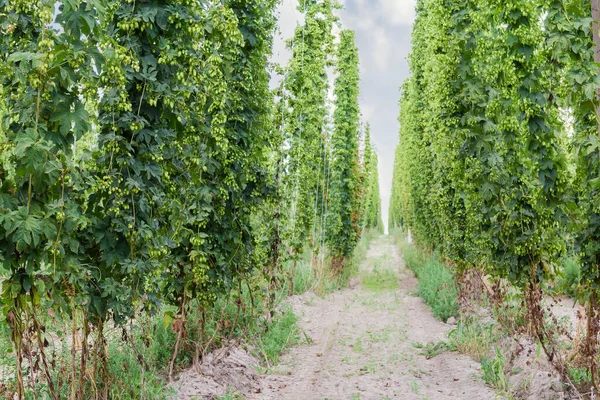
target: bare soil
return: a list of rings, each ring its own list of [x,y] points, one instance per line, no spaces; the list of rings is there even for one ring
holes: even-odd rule
[[[181,374],[173,386],[177,394],[172,400],[212,400],[223,397],[230,393],[241,394],[245,397],[252,397],[252,395],[261,391],[260,377],[256,371],[256,367],[260,362],[241,347],[226,347],[210,353],[203,361],[198,370],[191,368]]]
[[[388,236],[374,240],[365,260],[361,265],[358,279],[351,283],[350,287],[321,298],[309,293],[291,300],[300,319],[300,328],[305,332],[308,343],[294,348],[284,356],[275,373],[262,376],[261,392],[248,398],[270,400],[280,399],[293,400],[330,399],[493,399],[497,396],[480,378],[480,365],[468,357],[455,353],[444,353],[430,359],[414,344],[443,341],[451,327],[435,319],[428,308],[416,294],[416,279],[403,263],[396,247]],[[364,283],[369,274],[376,273],[375,269],[391,271],[398,277],[398,287],[380,291]]]

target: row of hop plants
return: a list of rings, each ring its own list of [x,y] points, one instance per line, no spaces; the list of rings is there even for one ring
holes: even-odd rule
[[[104,1],[65,1],[57,11],[54,1],[0,2],[0,64],[3,93],[0,237],[2,269],[2,315],[9,327],[16,354],[15,385],[16,397],[25,399],[27,381],[35,393],[36,368],[46,384],[41,391],[50,398],[64,398],[67,385],[69,398],[110,397],[112,377],[108,375],[107,328],[126,325],[141,315],[166,311],[177,334],[169,370],[171,379],[180,343],[185,335],[187,306],[194,300],[196,307],[207,308],[230,291],[257,265],[250,217],[268,188],[266,154],[270,148],[270,94],[266,67],[271,47],[276,1],[231,1],[216,3],[170,1],[126,2]],[[47,352],[51,324],[72,320],[70,379],[56,379],[56,361]]]
[[[374,150],[361,151],[358,99],[358,54],[352,31],[341,31],[341,44],[332,52],[336,2],[304,2],[299,6],[306,18],[290,44],[293,59],[283,72],[282,88],[274,96],[269,87],[269,61],[276,22],[276,0],[161,1],[67,0],[58,5],[52,0],[0,0],[0,200],[0,274],[2,327],[7,327],[14,348],[15,364],[13,379],[14,395],[20,399],[36,393],[55,399],[111,398],[108,329],[123,328],[123,341],[135,331],[151,336],[140,321],[159,314],[174,334],[167,374],[172,381],[181,349],[192,350],[191,362],[197,366],[212,339],[202,336],[215,304],[231,298],[238,310],[232,326],[223,323],[221,328],[234,332],[243,307],[242,293],[273,306],[285,262],[296,262],[307,246],[316,254],[327,248],[337,263],[348,261],[362,231],[378,222],[361,222],[363,198],[379,208]],[[68,327],[69,364],[59,368],[54,350],[52,326]],[[330,123],[326,68],[337,65],[336,112]],[[192,331],[200,331],[198,344],[188,345]],[[137,359],[143,371],[147,362],[139,353]],[[191,315],[201,327],[189,325]]]
[[[298,26],[287,44],[292,56],[288,66],[283,69],[276,105],[275,126],[281,132],[274,164],[277,190],[279,194],[275,210],[271,212],[274,236],[271,243],[279,243],[282,250],[277,248],[274,264],[278,265],[282,261],[291,261],[294,266],[306,251],[310,252],[313,264],[322,268],[332,269],[332,274],[338,277],[351,262],[352,255],[363,232],[377,228],[380,208],[376,155],[372,145],[368,126],[364,129],[360,117],[359,94],[359,54],[353,30],[339,29],[339,44],[335,44],[335,28],[341,28],[339,19],[334,12],[341,7],[336,1],[324,0],[317,2],[298,1],[298,11],[304,14],[304,24]],[[334,86],[330,87],[328,78],[332,70],[335,77]],[[328,100],[331,91],[334,96],[333,103]]]
[[[538,339],[550,359],[564,372],[564,363],[556,342],[557,333],[544,322],[548,314],[541,304],[548,284],[556,279],[558,266],[564,254],[576,252],[581,258],[581,294],[588,307],[587,339],[577,352],[591,372],[593,386],[597,381],[599,241],[598,199],[600,164],[597,91],[600,83],[594,52],[600,44],[597,33],[599,4],[595,1],[514,1],[509,3],[492,0],[422,0],[417,3],[417,16],[413,31],[413,46],[410,61],[411,76],[403,85],[400,106],[400,142],[396,154],[389,227],[409,229],[420,244],[438,250],[460,275],[474,269],[481,270],[496,282],[508,282],[522,292],[527,315],[527,331]],[[502,302],[502,292],[496,296]]]

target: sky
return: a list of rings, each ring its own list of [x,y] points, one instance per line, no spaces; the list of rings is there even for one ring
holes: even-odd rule
[[[343,29],[353,29],[356,33],[356,43],[359,48],[361,84],[360,104],[364,122],[370,123],[372,139],[379,158],[379,172],[383,222],[386,227],[393,172],[395,148],[398,142],[398,123],[400,87],[402,83],[409,75],[407,59],[410,49],[412,24],[414,19],[414,0],[338,0],[345,8],[339,12]],[[285,64],[291,55],[285,47],[285,39],[292,37],[297,24],[302,21],[302,14],[295,10],[299,0],[282,0],[279,10],[279,31],[274,46],[274,61]]]

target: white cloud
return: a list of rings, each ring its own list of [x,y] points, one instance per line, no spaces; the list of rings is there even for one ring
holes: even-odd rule
[[[411,25],[415,17],[415,0],[380,0],[382,8],[383,15],[385,15],[389,18],[389,22],[395,25]]]
[[[380,71],[384,71],[388,69],[390,65],[391,54],[394,54],[390,41],[388,38],[387,33],[383,28],[379,27],[372,30],[372,32],[370,39],[372,45],[371,49],[373,58],[377,68]]]
[[[367,122],[372,120],[376,114],[376,110],[375,106],[368,104],[361,104],[361,108],[363,120]]]
[[[283,0],[278,8],[279,17],[279,21],[278,25],[279,31],[274,40],[273,55],[273,61],[277,62],[283,65],[286,65],[291,56],[290,51],[286,47],[286,41],[293,37],[296,26],[303,21],[303,15],[296,9],[297,5],[297,0]]]

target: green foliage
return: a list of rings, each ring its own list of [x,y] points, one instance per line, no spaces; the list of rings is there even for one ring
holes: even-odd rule
[[[277,315],[270,325],[266,333],[258,337],[256,341],[258,355],[262,357],[264,362],[271,366],[277,364],[282,353],[287,349],[294,345],[298,344],[300,339],[299,330],[297,326],[297,317],[289,305],[282,313]]]
[[[572,110],[573,120],[573,144],[576,161],[576,175],[574,183],[574,191],[576,195],[576,203],[570,204],[570,208],[577,218],[573,225],[577,239],[577,247],[580,251],[581,273],[581,284],[586,293],[597,293],[599,288],[598,284],[600,276],[598,264],[600,229],[598,193],[600,189],[598,178],[600,171],[600,158],[598,154],[598,121],[597,117],[598,101],[596,90],[600,85],[597,66],[594,61],[594,39],[590,32],[594,23],[592,18],[598,18],[592,11],[591,1],[551,1],[548,7],[549,12],[545,21],[548,34],[547,41],[552,61],[559,67],[556,80],[560,83],[553,92],[556,103],[561,107]],[[571,282],[565,282],[569,287],[564,289],[574,291],[575,265],[565,265],[565,279],[568,272]]]
[[[573,257],[564,257],[561,263],[562,268],[559,271],[559,275],[556,284],[556,289],[560,292],[576,298],[581,294],[581,287],[582,281],[581,266],[578,260]]]
[[[491,357],[483,357],[481,361],[482,370],[483,374],[482,375],[483,379],[487,384],[504,393],[509,393],[509,386],[506,369],[507,367],[505,358],[501,351],[496,346],[495,356]]]
[[[313,268],[310,256],[305,254],[302,259],[298,260],[292,279],[294,280],[294,291],[293,295],[301,294],[316,288],[319,283],[317,275],[317,271]],[[284,267],[284,271],[291,275],[291,263],[287,263]]]
[[[373,262],[372,269],[364,273],[361,281],[363,286],[367,289],[377,291],[386,291],[393,290],[398,288],[398,275],[387,265],[385,265],[386,261],[385,259],[378,259]]]
[[[412,76],[404,83],[400,103],[400,141],[396,157],[389,226],[409,230],[419,245],[436,253],[414,272],[419,278],[419,292],[437,316],[444,319],[457,312],[457,291],[452,274],[443,263],[450,264],[458,275],[470,268],[479,268],[494,279],[509,282],[523,294],[528,329],[541,340],[549,341],[551,333],[544,328],[545,322],[541,303],[543,287],[557,278],[556,266],[566,251],[570,217],[576,214],[573,202],[571,157],[567,157],[568,131],[561,117],[561,105],[555,100],[554,91],[560,92],[563,82],[551,54],[554,50],[548,39],[551,31],[542,23],[548,15],[548,4],[540,0],[507,2],[495,0],[422,0],[417,3],[417,16],[413,29],[412,52],[409,62]],[[551,358],[557,350],[552,343],[545,348]],[[443,264],[436,260],[438,253]]]
[[[438,343],[433,342],[429,342],[425,345],[418,343],[413,344],[414,347],[422,349],[421,354],[425,356],[428,360],[429,359],[433,358],[440,354],[453,350],[447,343],[443,341],[436,342]]]
[[[419,295],[431,309],[435,317],[445,322],[448,318],[457,316],[458,310],[458,288],[453,275],[447,266],[440,262],[437,255],[426,257],[419,253],[419,250],[412,246],[408,245],[403,250],[403,256],[407,266],[412,270],[419,281],[418,290]]]
[[[83,326],[85,342],[91,325],[102,335],[109,318],[118,325],[146,310],[174,306],[182,311],[191,298],[208,305],[229,291],[239,277],[249,273],[257,263],[250,219],[268,191],[265,171],[272,142],[269,79],[267,68],[275,22],[275,0],[235,1],[207,5],[200,2],[163,2],[65,1],[51,26],[55,1],[0,1],[0,67],[3,93],[0,172],[0,251],[3,315],[13,329],[12,339],[17,349],[17,372],[21,372],[23,331],[37,331],[38,343],[25,344],[37,348],[51,397],[57,397],[42,347],[44,323],[35,312],[36,308]],[[92,358],[85,350],[74,352],[73,366],[81,364],[81,371],[73,371],[72,390],[86,390],[85,379],[99,380],[98,387],[105,395],[112,390],[108,376],[116,373],[109,364],[97,366],[90,378],[86,365],[93,359],[108,359],[101,345]],[[135,356],[117,363],[139,363]],[[22,376],[18,375],[18,392],[23,390]]]
[[[164,1],[67,0],[59,3],[47,0],[0,0],[0,207],[0,333],[14,345],[15,394],[22,399],[32,388],[49,398],[157,398],[166,396],[160,381],[168,364],[177,369],[197,360],[209,336],[207,347],[222,345],[230,337],[256,336],[267,362],[276,362],[279,353],[297,340],[293,312],[277,315],[273,308],[287,282],[283,270],[306,254],[311,256],[292,277],[295,292],[339,285],[353,272],[352,268],[333,281],[312,267],[317,249],[324,257],[324,227],[335,227],[330,245],[332,256],[350,258],[354,251],[365,251],[358,239],[373,223],[360,227],[361,166],[359,156],[358,55],[352,31],[342,31],[339,52],[334,51],[335,1],[304,2],[305,24],[299,27],[290,46],[294,54],[284,76],[277,109],[269,87],[271,51],[278,0]],[[329,118],[327,69],[337,58],[335,131]],[[368,150],[370,203],[374,211],[379,208],[375,152]],[[60,349],[44,344],[58,330]],[[116,329],[123,332],[122,340],[111,336]]]
[[[416,246],[410,245],[403,240],[401,243],[401,251],[403,259],[405,263],[413,272],[418,280],[420,277],[420,273],[423,265],[425,265],[427,261],[427,257],[425,256],[424,252],[420,251]],[[399,234],[396,231],[395,235]]]
[[[567,373],[573,384],[580,388],[584,384],[588,384],[592,383],[590,371],[585,368],[581,368],[569,367],[567,369]]]
[[[286,212],[287,243],[297,256],[302,253],[309,239],[313,249],[317,246],[316,228],[324,212],[323,201],[328,174],[328,166],[326,146],[326,124],[329,111],[327,104],[327,95],[329,88],[326,69],[332,64],[333,44],[333,27],[337,20],[333,13],[334,3],[330,0],[320,2],[307,2],[299,1],[298,9],[304,13],[305,17],[304,25],[297,27],[293,38],[287,45],[292,51],[292,58],[284,76],[282,100],[284,130],[284,140],[290,149],[282,152],[283,162],[287,167],[284,182],[283,199]]]
[[[499,328],[494,323],[484,323],[473,318],[468,317],[459,319],[458,326],[449,332],[448,337],[449,345],[457,351],[463,354],[467,354],[480,363],[487,356],[491,348],[500,338]]]
[[[379,186],[378,161],[376,152],[371,142],[370,126],[367,122],[365,129],[363,159],[363,165],[362,180],[363,184],[362,203],[362,231],[369,229],[374,229],[383,234],[383,223],[381,217],[381,202]]]
[[[344,259],[350,256],[360,237],[359,214],[360,187],[359,174],[359,107],[358,103],[359,89],[359,65],[358,50],[354,42],[354,31],[345,30],[340,33],[340,40],[336,70],[338,74],[335,83],[334,93],[336,99],[334,117],[334,132],[332,140],[333,149],[331,171],[332,183],[329,197],[330,203],[331,215],[328,220],[327,240],[332,252],[334,259],[340,257]]]
[[[556,221],[565,217],[564,210],[567,177],[564,153],[554,132],[560,129],[557,113],[544,94],[549,81],[543,76],[548,67],[543,51],[532,54],[526,50],[538,45],[543,35],[538,23],[542,10],[537,4],[513,3],[507,11],[504,3],[492,1],[454,1],[449,6],[432,0],[420,2],[413,35],[412,76],[404,87],[401,109],[401,139],[399,155],[405,159],[398,167],[406,172],[394,184],[408,186],[409,207],[404,218],[417,238],[430,247],[440,247],[441,252],[460,266],[487,263],[494,273],[521,285],[530,279],[541,279],[563,246]],[[396,194],[396,209],[407,209],[401,195]],[[537,272],[530,277],[532,262]],[[450,11],[452,18],[442,17]]]
[[[452,274],[448,268],[437,260],[435,256],[429,259],[423,266],[419,273],[419,294],[431,308],[435,317],[445,321],[450,317],[458,315],[458,290]]]

